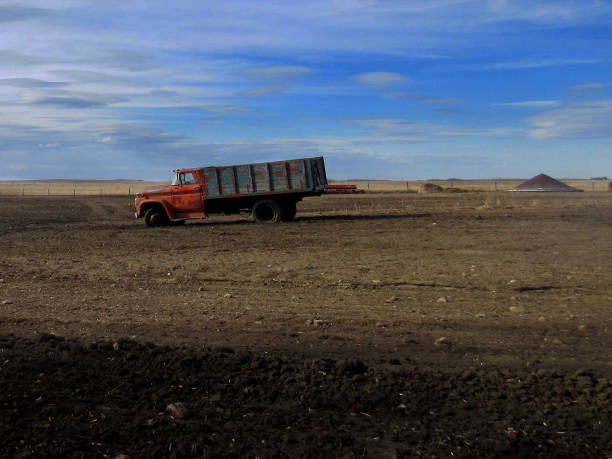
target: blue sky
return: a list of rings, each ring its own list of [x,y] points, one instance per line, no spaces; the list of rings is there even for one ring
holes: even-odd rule
[[[558,177],[612,176],[612,2],[604,0],[558,1],[490,0],[434,0],[216,1],[23,0],[0,4],[0,180],[60,178],[99,179],[125,178],[153,180],[166,179],[171,168],[229,164],[325,155],[330,178],[395,179],[529,177],[541,172]]]

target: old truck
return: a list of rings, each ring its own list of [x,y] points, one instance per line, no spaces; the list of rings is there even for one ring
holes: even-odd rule
[[[246,211],[251,212],[255,222],[262,223],[287,222],[293,219],[297,210],[296,203],[308,196],[317,196],[324,192],[327,182],[323,157],[315,157],[282,161],[215,167],[188,168],[175,170],[170,185],[147,189],[137,194],[134,202],[136,218],[144,218],[145,226],[158,226],[172,223],[179,224],[189,219],[202,219],[211,214],[231,214]]]

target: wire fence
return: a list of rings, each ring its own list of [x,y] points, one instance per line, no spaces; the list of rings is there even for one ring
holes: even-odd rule
[[[0,182],[0,195],[15,196],[80,196],[103,195],[134,195],[144,189],[167,184],[158,182],[93,182],[42,182],[33,181],[31,182],[19,181],[13,182]]]
[[[431,184],[436,185],[444,189],[451,189],[457,191],[487,192],[492,191],[507,191],[523,183],[526,179],[473,180],[449,179],[448,180],[394,181],[377,180],[369,181],[360,180],[350,181],[335,181],[329,182],[335,184],[352,184],[356,185],[358,190],[362,190],[368,192],[418,192],[420,188],[427,184]],[[608,191],[609,184],[608,180],[571,179],[567,180],[560,180],[568,185],[586,192],[604,191]]]
[[[121,181],[0,181],[0,195],[11,196],[80,196],[103,195],[134,195],[144,189],[168,184],[167,182]],[[396,192],[416,193],[425,183],[430,183],[445,189],[460,191],[487,192],[492,191],[506,191],[520,184],[524,180],[457,180],[403,181],[379,180],[329,181],[334,184],[355,184],[358,190],[375,193]],[[571,180],[561,180],[568,185],[586,192],[604,192],[609,191],[609,180],[601,180],[570,179]]]

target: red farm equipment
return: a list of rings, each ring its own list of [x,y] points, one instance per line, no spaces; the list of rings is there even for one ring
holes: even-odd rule
[[[325,194],[345,194],[364,193],[364,190],[357,189],[357,186],[353,184],[331,184],[326,187]]]

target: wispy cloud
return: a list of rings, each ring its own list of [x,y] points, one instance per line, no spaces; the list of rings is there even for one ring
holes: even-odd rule
[[[124,102],[126,99],[117,96],[91,93],[60,90],[53,90],[45,92],[33,91],[29,93],[25,93],[22,99],[23,104],[38,106],[49,106],[63,108],[74,108],[78,109],[89,108],[98,108],[106,106],[110,104]]]
[[[612,138],[612,100],[597,100],[579,103],[542,113],[536,116],[530,117],[527,121],[534,128],[529,131],[529,136],[536,139],[565,138]]]
[[[20,21],[35,18],[43,17],[52,13],[52,10],[40,8],[25,7],[14,5],[0,6],[0,23],[4,23]]]
[[[269,96],[279,94],[285,91],[289,87],[286,85],[277,85],[275,86],[269,86],[253,88],[241,90],[235,93],[237,96],[250,98],[261,97]]]
[[[0,81],[0,86],[10,86],[22,88],[44,88],[64,86],[68,83],[62,82],[58,82],[46,81],[38,79],[32,78],[2,78]]]
[[[209,112],[225,114],[232,114],[249,113],[253,111],[248,108],[236,105],[206,105],[201,108]]]
[[[375,119],[360,119],[352,120],[353,123],[370,129],[371,135],[382,137],[393,138],[397,141],[420,141],[458,137],[502,136],[510,134],[512,130],[505,128],[477,128],[455,125],[449,125],[433,123],[415,122],[411,120],[398,118],[379,118]]]
[[[29,102],[33,105],[52,106],[63,108],[94,108],[106,106],[107,104],[103,102],[95,100],[72,97],[43,97]]]
[[[576,58],[557,58],[555,59],[534,59],[503,62],[498,63],[486,66],[485,68],[491,70],[502,70],[506,69],[510,70],[515,69],[528,69],[535,68],[552,67],[576,65],[595,64],[601,62],[601,59]]]
[[[12,68],[19,66],[29,66],[44,63],[49,60],[42,57],[27,55],[14,50],[4,48],[6,49],[0,49],[0,66]]]
[[[452,109],[444,108],[440,108],[431,110],[433,113],[437,113],[443,115],[451,115],[453,116],[464,115],[469,112],[465,110]]]
[[[352,76],[351,78],[358,83],[363,84],[378,86],[387,86],[400,84],[409,82],[410,79],[398,73],[390,72],[369,72]]]
[[[132,86],[137,87],[148,86],[152,86],[152,83],[145,81],[141,78],[135,78],[130,75],[115,75],[108,73],[96,71],[77,69],[50,69],[48,72],[66,80],[74,84],[86,84],[99,83],[113,85],[113,87]]]
[[[268,66],[266,67],[258,67],[248,68],[243,71],[243,74],[246,78],[256,80],[283,80],[292,79],[306,74],[312,71],[311,69],[301,66]]]
[[[580,2],[569,0],[545,0],[541,1],[536,4],[525,0],[492,0],[484,2],[484,17],[491,21],[525,21],[550,24],[579,22],[587,18],[605,14],[611,12],[612,6],[605,2],[594,1]]]
[[[416,93],[392,93],[384,95],[387,98],[396,99],[411,100],[420,102],[428,104],[456,104],[463,103],[465,100],[458,98],[453,98],[439,97]]]
[[[142,71],[151,69],[156,66],[156,54],[145,50],[124,48],[122,49],[110,49],[106,50],[99,60],[104,65],[107,67],[123,69],[131,71]]]
[[[522,107],[530,108],[553,107],[558,106],[559,102],[556,100],[537,100],[533,101],[508,102],[502,103],[495,103],[492,105],[497,106]]]
[[[577,84],[573,86],[570,87],[570,90],[577,91],[585,91],[601,89],[606,88],[612,86],[612,83],[604,82],[584,82],[586,83]]]
[[[149,94],[153,96],[164,97],[174,97],[178,95],[178,92],[170,90],[155,89],[157,90],[153,90],[149,91]]]

